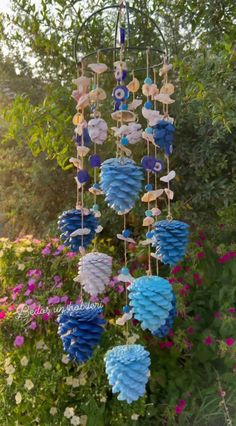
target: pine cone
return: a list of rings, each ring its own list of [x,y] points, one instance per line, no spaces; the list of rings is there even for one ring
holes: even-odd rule
[[[87,247],[92,241],[95,236],[96,230],[98,226],[97,220],[92,212],[84,213],[83,218],[83,231],[82,228],[82,217],[81,210],[73,209],[68,211],[64,211],[58,218],[58,227],[61,232],[60,238],[65,246],[69,246],[71,251],[76,252],[78,251],[80,246]],[[80,234],[84,232],[83,236]]]
[[[173,326],[174,320],[176,316],[177,311],[176,310],[176,299],[175,294],[172,303],[172,308],[169,313],[169,315],[164,325],[163,325],[157,330],[153,333],[156,336],[160,338],[166,337],[169,333]]]
[[[103,162],[101,166],[100,186],[104,192],[106,197],[105,199],[109,207],[113,208],[118,214],[123,214],[132,209],[134,205],[142,186],[143,174],[141,167],[137,166],[133,160],[126,158],[112,158]]]
[[[112,387],[112,393],[119,393],[118,400],[127,401],[129,404],[138,399],[145,394],[145,387],[148,380],[150,360],[149,352],[142,346],[138,344],[134,345],[124,345],[115,347],[107,352],[104,359],[105,361],[105,367],[109,382]]]
[[[167,280],[157,276],[142,276],[141,278],[135,279],[129,287],[128,286],[129,291],[130,305],[132,306],[134,313],[134,318],[140,321],[142,329],[148,329],[153,333],[166,323],[167,319],[169,318],[170,312],[173,308],[172,302],[175,297],[171,286]]]
[[[170,221],[166,220],[162,220],[164,221],[159,221],[154,224],[154,244],[153,244],[156,248],[156,253],[160,256],[160,260],[165,264],[173,266],[179,262],[185,255],[187,247],[188,242],[189,230],[188,231],[189,225],[183,222],[175,220]]]
[[[86,362],[92,355],[94,347],[99,343],[102,334],[104,330],[105,321],[102,317],[102,308],[94,306],[90,304],[83,304],[81,305],[68,305],[59,316],[57,320],[59,324],[58,333],[62,340],[64,350],[68,355],[70,359],[80,362]]]
[[[96,295],[103,292],[106,286],[109,282],[112,271],[112,257],[109,256],[103,253],[91,252],[82,257],[78,265],[79,267],[79,275],[75,280],[80,282],[83,287],[85,291],[91,295]]]

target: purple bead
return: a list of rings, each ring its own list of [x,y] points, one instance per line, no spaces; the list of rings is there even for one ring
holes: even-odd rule
[[[120,28],[120,43],[123,44],[125,43],[125,28],[121,27]]]
[[[94,168],[96,167],[100,167],[101,163],[101,160],[99,155],[98,154],[94,154],[90,156],[89,160],[90,166]]]
[[[90,179],[90,177],[87,170],[81,170],[77,173],[77,177],[79,181],[81,184],[84,183],[88,182]]]

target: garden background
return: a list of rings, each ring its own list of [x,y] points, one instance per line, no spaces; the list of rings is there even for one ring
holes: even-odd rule
[[[1,283],[0,316],[0,401],[0,421],[2,425],[97,425],[188,425],[209,426],[236,425],[236,343],[236,225],[236,152],[235,148],[236,126],[236,26],[236,3],[230,0],[135,0],[135,7],[148,11],[162,29],[170,49],[176,101],[172,110],[177,126],[173,165],[178,174],[174,187],[176,201],[173,206],[175,218],[188,222],[191,227],[191,240],[186,260],[171,271],[164,265],[159,274],[170,279],[177,296],[178,317],[169,336],[161,340],[141,331],[140,325],[133,323],[128,341],[143,343],[151,353],[151,373],[146,395],[137,402],[130,405],[118,401],[112,394],[105,375],[103,358],[107,349],[124,341],[124,329],[114,323],[124,303],[123,286],[114,278],[102,298],[108,324],[101,344],[90,361],[83,365],[68,363],[57,335],[56,315],[31,316],[27,321],[17,319],[17,311],[23,303],[33,307],[59,306],[76,301],[79,296],[78,286],[73,280],[78,259],[59,242],[56,222],[58,215],[75,204],[74,173],[68,161],[74,154],[72,117],[75,105],[71,98],[72,80],[76,74],[72,51],[74,35],[84,18],[95,9],[110,3],[106,1],[80,1],[75,5],[69,0],[48,1],[12,0],[10,9],[0,14],[0,107],[0,195],[1,205],[0,228],[0,271]],[[122,227],[121,221],[102,202],[104,232],[99,238],[98,249],[115,256],[114,277],[123,264],[122,252],[114,237]],[[112,18],[106,16],[105,22],[99,17],[95,18],[83,38],[84,53],[105,44],[113,28]],[[134,277],[145,273],[147,260],[145,249],[130,245],[130,266]],[[141,237],[143,207],[138,204],[129,216],[129,225],[134,235]],[[153,32],[144,19],[138,18],[133,25],[140,30],[139,37],[148,44]],[[112,154],[112,134],[105,146],[104,158]],[[106,82],[106,91],[111,91],[112,83]],[[92,200],[88,198],[87,204],[92,206]]]

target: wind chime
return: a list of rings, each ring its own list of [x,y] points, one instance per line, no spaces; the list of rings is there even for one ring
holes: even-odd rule
[[[77,104],[73,122],[75,130],[73,139],[76,145],[77,156],[70,159],[76,170],[77,199],[75,208],[65,212],[59,217],[58,225],[63,243],[73,251],[79,253],[78,275],[75,280],[81,288],[80,304],[68,306],[58,318],[59,328],[58,332],[62,340],[64,350],[72,361],[85,362],[92,356],[93,350],[100,340],[105,324],[101,307],[84,301],[86,295],[95,296],[103,292],[110,279],[112,271],[112,258],[96,250],[96,235],[103,230],[98,221],[101,215],[96,198],[104,195],[106,203],[119,215],[123,216],[123,229],[116,237],[124,243],[124,264],[118,278],[126,287],[124,314],[116,323],[124,326],[133,317],[139,321],[143,330],[147,329],[155,336],[164,337],[169,333],[176,315],[176,297],[168,280],[159,276],[158,261],[173,266],[185,256],[188,240],[188,225],[172,218],[171,205],[174,195],[170,185],[175,176],[175,171],[170,169],[170,158],[172,151],[175,129],[174,120],[169,114],[169,106],[175,101],[170,97],[174,92],[174,86],[168,79],[168,75],[172,68],[166,53],[154,48],[140,46],[133,47],[129,45],[130,22],[129,13],[141,13],[137,9],[131,8],[125,1],[117,5],[107,6],[96,12],[92,16],[108,9],[118,9],[119,33],[119,47],[101,49],[86,56],[97,55],[97,63],[90,63],[85,67],[85,57],[81,59],[78,76],[73,82],[78,87],[71,93]],[[149,353],[141,344],[129,344],[116,346],[105,354],[105,368],[113,393],[118,393],[118,399],[132,403],[144,394],[149,373],[150,359]],[[127,216],[138,199],[146,178],[145,191],[141,199],[146,207],[143,225],[146,230],[146,240],[139,242],[148,248],[148,268],[145,276],[134,279],[128,270],[128,243],[134,241],[127,226]],[[113,64],[115,86],[112,93],[114,108],[111,117],[115,125],[111,127],[116,142],[114,156],[101,162],[99,152],[108,135],[108,126],[101,113],[100,106],[106,99],[106,94],[100,85],[100,75],[109,71],[107,65],[100,62],[100,54],[112,50],[120,55]],[[137,76],[137,72],[143,72],[143,68],[136,70],[127,70],[126,56],[132,49],[146,54],[146,76],[141,86]],[[146,144],[146,154],[138,165],[132,158],[131,146],[142,141]],[[88,190],[92,195],[94,204],[90,210],[84,206],[84,192],[91,178],[86,168],[88,163],[93,170],[93,183]],[[159,197],[166,198],[167,215],[165,220],[157,220],[161,212],[158,206]],[[158,65],[150,65],[151,53],[158,53],[163,58]],[[138,121],[138,112],[142,104],[141,114],[146,121],[145,130]],[[75,45],[76,61],[77,55],[78,34]],[[90,20],[90,16],[82,26],[81,31]],[[138,94],[141,87],[144,102]],[[88,70],[93,73],[92,79],[88,77]],[[152,272],[154,261],[156,271],[154,276]],[[155,247],[155,253],[151,253],[151,247]],[[163,40],[162,34],[154,22]],[[131,81],[126,82],[131,74]],[[88,246],[91,250],[86,253]],[[159,178],[159,174],[166,173]]]

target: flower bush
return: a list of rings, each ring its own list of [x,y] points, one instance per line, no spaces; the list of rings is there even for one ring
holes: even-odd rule
[[[0,273],[1,283],[0,306],[1,345],[0,362],[0,380],[1,394],[0,423],[6,425],[97,425],[175,425],[223,425],[228,418],[228,425],[236,420],[234,409],[236,400],[235,382],[236,366],[236,308],[235,304],[236,282],[236,246],[232,244],[217,244],[207,239],[203,232],[196,231],[197,240],[191,243],[188,256],[183,263],[170,270],[166,265],[160,266],[160,275],[168,277],[176,294],[178,315],[173,328],[165,339],[160,339],[142,331],[137,321],[131,321],[128,329],[116,324],[116,319],[121,315],[124,304],[124,285],[114,275],[102,296],[88,298],[89,301],[103,303],[107,325],[100,346],[95,349],[94,356],[84,365],[69,361],[62,349],[62,344],[57,332],[58,326],[56,320],[61,308],[71,303],[80,303],[80,287],[74,280],[78,256],[68,251],[56,238],[44,242],[28,236],[12,242],[7,239],[0,240]],[[141,343],[151,352],[151,373],[145,396],[130,405],[119,401],[111,392],[105,373],[103,359],[107,350],[118,344],[124,344],[126,340],[131,343]],[[130,270],[135,277],[145,273],[147,260],[142,250],[130,245]],[[114,256],[115,249],[110,240],[101,240],[99,250]],[[114,274],[122,267],[122,259],[114,259]]]

